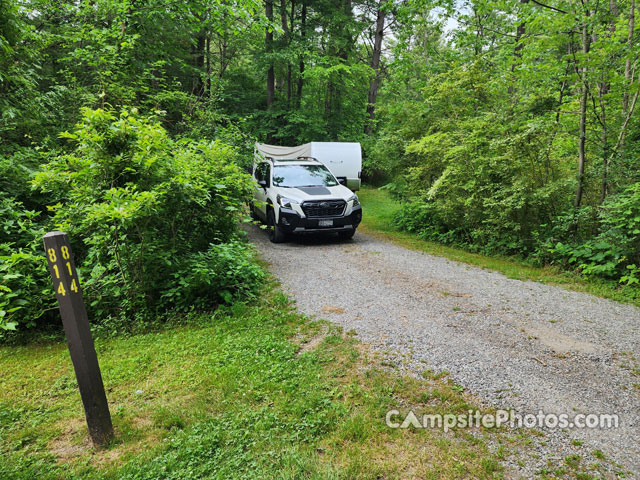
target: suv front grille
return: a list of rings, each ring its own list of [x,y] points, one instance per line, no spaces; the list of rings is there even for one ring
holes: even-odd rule
[[[342,216],[346,206],[346,202],[343,200],[329,200],[325,201],[307,201],[302,204],[302,209],[307,217],[331,217]]]

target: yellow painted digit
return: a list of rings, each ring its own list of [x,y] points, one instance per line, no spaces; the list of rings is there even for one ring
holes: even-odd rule
[[[58,267],[55,263],[53,266],[53,268],[55,272],[56,278],[59,279],[60,277],[58,269]]]
[[[66,265],[68,269],[69,273],[70,276],[74,276],[73,275],[71,267],[70,262],[66,262]],[[63,257],[64,255],[64,250],[63,252]]]
[[[62,282],[60,282],[59,285],[57,292],[63,296],[66,296],[66,291],[64,287]]]
[[[61,249],[61,251],[63,259],[69,259],[69,254],[68,247],[66,246],[62,246]]]
[[[48,251],[49,260],[52,262],[56,262],[57,260],[56,253],[54,248],[49,248]]]
[[[75,279],[73,279],[71,284],[70,287],[71,290],[77,293],[78,291],[78,287]]]

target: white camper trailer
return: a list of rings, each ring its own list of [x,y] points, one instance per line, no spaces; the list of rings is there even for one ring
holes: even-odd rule
[[[297,159],[314,158],[326,166],[338,180],[353,191],[359,190],[361,182],[362,158],[361,145],[356,142],[311,142],[300,146],[284,147],[256,143],[256,155],[262,158],[270,157],[275,160],[290,160]]]

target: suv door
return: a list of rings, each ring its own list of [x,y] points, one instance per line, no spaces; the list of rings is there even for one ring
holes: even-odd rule
[[[256,183],[256,191],[254,195],[254,207],[258,216],[266,221],[266,212],[267,190],[270,186],[270,163],[262,162],[255,168],[255,176],[256,182],[263,180],[267,182],[267,188],[264,188]]]

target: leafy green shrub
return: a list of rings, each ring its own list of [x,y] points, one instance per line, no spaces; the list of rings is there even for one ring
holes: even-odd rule
[[[615,245],[605,241],[592,241],[576,246],[569,245],[558,242],[548,250],[549,252],[570,265],[579,268],[582,273],[587,276],[598,276],[606,278],[619,278],[624,267],[624,258],[621,252]]]
[[[194,307],[198,308],[221,302],[229,303],[238,298],[252,298],[255,291],[255,285],[259,284],[264,278],[264,270],[253,261],[253,248],[248,244],[235,240],[226,243],[216,245],[212,244],[208,250],[194,253],[186,262],[184,271],[173,273],[176,287],[165,292],[162,299],[174,304],[179,308],[184,309]]]
[[[55,306],[55,297],[48,278],[48,271],[42,245],[42,236],[46,233],[44,228],[37,220],[37,212],[25,210],[21,203],[9,198],[0,196],[0,330],[15,330],[20,323],[30,326],[47,311]]]
[[[163,112],[161,120],[162,126],[174,135],[183,133],[187,129],[188,117],[188,112],[192,112],[194,104],[197,100],[191,95],[185,92],[181,91],[174,85],[171,89],[161,90],[149,96],[145,101],[151,109]]]
[[[619,194],[609,197],[604,206],[601,216],[603,230],[602,237],[615,244],[626,258],[627,262],[640,263],[640,181],[627,188]]]
[[[35,185],[54,197],[53,221],[57,228],[69,233],[84,287],[84,296],[94,316],[103,319],[117,316],[145,318],[156,312],[189,305],[200,308],[210,307],[239,295],[247,295],[255,289],[262,278],[253,262],[251,250],[237,242],[237,226],[243,204],[252,193],[251,179],[236,165],[237,155],[234,149],[219,142],[209,143],[170,139],[165,130],[153,119],[140,117],[135,111],[124,111],[119,115],[103,110],[84,110],[82,120],[73,133],[62,134],[74,143],[76,149],[71,153],[54,158],[36,176]]]
[[[41,162],[41,156],[34,149],[20,148],[12,154],[4,156],[0,155],[0,192],[5,195],[20,201],[24,203],[26,199],[32,205],[26,205],[27,209],[37,202],[31,201],[33,196],[38,194],[31,191],[30,182],[33,173],[38,169]]]
[[[592,240],[586,240],[578,243],[551,241],[547,244],[547,252],[551,259],[576,267],[585,275],[617,280],[627,285],[640,285],[640,215],[640,183],[635,183],[620,193],[608,198],[600,212],[599,217],[601,233]],[[582,215],[576,215],[576,222],[580,221]],[[583,214],[585,209],[580,210]]]
[[[422,237],[426,239],[448,243],[456,243],[455,239],[461,239],[464,233],[457,230],[453,224],[450,224],[439,212],[436,204],[431,202],[418,200],[405,204],[395,220],[395,224],[399,227],[407,231],[417,233]]]

